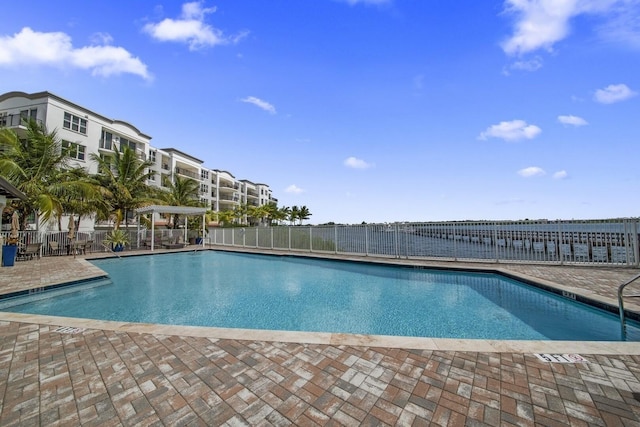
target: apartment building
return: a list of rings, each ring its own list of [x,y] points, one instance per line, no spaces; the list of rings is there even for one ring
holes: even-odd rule
[[[64,147],[70,149],[72,160],[75,164],[86,169],[91,173],[97,173],[97,165],[89,159],[91,153],[106,157],[125,146],[132,148],[140,159],[153,161],[151,170],[155,172],[147,184],[163,188],[168,180],[173,181],[177,175],[197,181],[200,185],[200,199],[205,206],[214,211],[222,211],[232,209],[245,203],[256,206],[277,202],[269,186],[235,178],[229,171],[207,168],[202,160],[174,148],[156,148],[151,145],[151,136],[143,133],[130,123],[124,121],[111,119],[49,92],[44,91],[30,94],[22,92],[10,92],[0,95],[0,127],[13,128],[21,137],[26,132],[23,119],[33,119],[45,125],[48,130],[56,129]],[[79,227],[93,230],[94,224],[86,219]]]

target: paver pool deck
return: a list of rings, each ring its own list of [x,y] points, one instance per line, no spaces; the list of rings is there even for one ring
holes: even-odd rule
[[[0,312],[0,425],[230,425],[311,425],[451,425],[640,426],[640,342],[563,342],[460,340],[185,327],[89,320]],[[415,264],[455,268],[496,269],[615,305],[618,285],[639,273],[639,269],[409,261]],[[0,270],[0,294],[100,276],[105,274],[82,257],[60,256],[20,262]],[[578,353],[588,361],[581,363],[553,363],[541,361],[534,353]],[[636,312],[640,309],[630,298],[625,305]],[[100,257],[104,254],[88,254],[85,258]]]

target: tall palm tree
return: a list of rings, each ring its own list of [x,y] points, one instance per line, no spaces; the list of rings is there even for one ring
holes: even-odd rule
[[[175,176],[173,182],[169,180],[164,183],[168,191],[159,191],[159,198],[168,205],[175,206],[186,206],[197,207],[202,205],[200,201],[200,186],[198,182],[187,177]],[[174,213],[173,228],[178,228],[179,215]]]
[[[100,183],[104,190],[103,196],[109,208],[101,213],[114,219],[114,229],[119,229],[121,222],[136,208],[147,205],[156,201],[154,194],[146,182],[154,173],[149,168],[154,164],[149,161],[144,161],[138,158],[135,151],[129,147],[123,147],[122,151],[115,151],[113,156],[101,157],[93,153],[90,158],[98,164],[98,173],[94,178]]]
[[[26,229],[30,216],[35,215],[37,225],[40,218],[46,223],[54,218],[59,218],[65,208],[63,201],[71,195],[89,198],[96,194],[96,187],[85,179],[86,175],[70,173],[68,153],[64,150],[55,130],[50,132],[42,125],[33,120],[25,120],[26,138],[21,139],[13,130],[4,128],[0,130],[0,173],[26,195],[26,199],[14,203],[21,219],[21,229]]]
[[[243,219],[248,213],[248,205],[245,203],[241,203],[243,204],[238,205],[233,208],[234,218],[237,221],[242,223]]]
[[[279,224],[283,221],[285,221],[289,219],[291,211],[291,207],[284,206],[280,208],[277,208],[272,218]]]
[[[312,214],[311,213],[307,207],[303,205],[299,209],[298,214],[298,218],[300,222],[300,226],[304,220],[308,220]]]
[[[294,206],[296,205],[292,206],[289,215],[289,219],[292,225],[293,225],[298,218],[299,218],[299,210],[298,206]]]
[[[78,226],[83,216],[91,216],[100,211],[108,210],[108,205],[102,197],[103,192],[101,190],[98,181],[91,177],[86,169],[78,167],[63,171],[59,176],[60,182],[82,182],[91,187],[79,192],[76,188],[71,188],[70,191],[65,191],[58,195],[64,212],[75,214]],[[58,229],[62,231],[61,215],[58,215]]]
[[[234,211],[230,210],[226,210],[222,211],[214,212],[213,213],[219,223],[222,223],[224,227],[225,226],[232,223],[235,217]]]

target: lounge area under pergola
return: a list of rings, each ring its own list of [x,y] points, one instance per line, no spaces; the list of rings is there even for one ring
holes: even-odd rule
[[[207,209],[200,207],[172,206],[160,205],[151,205],[134,210],[138,218],[138,237],[140,234],[140,215],[151,214],[151,239],[150,246],[152,251],[154,250],[155,236],[155,213],[163,214],[191,216],[197,216],[202,215],[202,236],[204,237],[206,230],[206,216]],[[187,235],[188,231],[187,226],[187,221],[185,221],[184,236],[184,241],[187,242]],[[201,244],[204,248],[204,239],[203,237]]]

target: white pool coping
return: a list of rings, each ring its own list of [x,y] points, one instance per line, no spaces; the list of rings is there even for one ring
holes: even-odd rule
[[[0,321],[69,327],[119,332],[188,337],[199,337],[217,340],[222,339],[295,343],[340,346],[356,346],[409,349],[443,351],[455,351],[493,353],[603,354],[601,355],[640,354],[640,342],[593,341],[496,340],[432,338],[332,333],[264,330],[168,325],[98,320],[4,312],[0,312]]]

